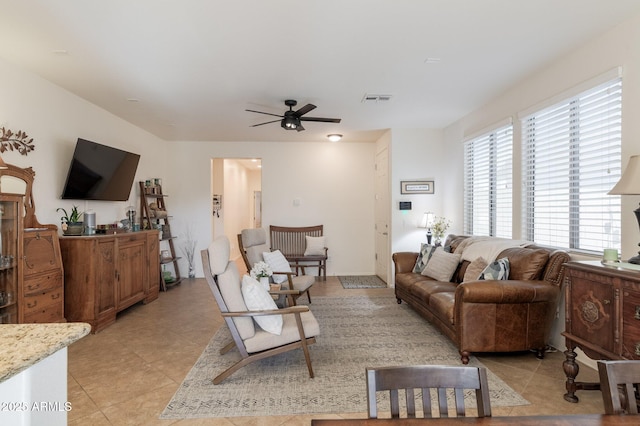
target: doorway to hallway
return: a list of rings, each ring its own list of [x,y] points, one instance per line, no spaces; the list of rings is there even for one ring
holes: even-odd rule
[[[237,242],[237,236],[243,228],[262,227],[262,160],[257,158],[213,158],[211,164],[212,234],[212,238],[222,235],[226,235],[231,243],[231,258],[236,260],[240,255]],[[213,203],[217,198],[219,206]]]

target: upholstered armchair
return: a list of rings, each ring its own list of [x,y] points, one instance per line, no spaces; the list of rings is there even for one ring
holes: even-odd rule
[[[243,229],[238,236],[238,243],[246,268],[250,271],[253,266],[258,262],[265,261],[270,265],[274,273],[272,277],[273,281],[277,283],[282,284],[284,288],[298,291],[292,295],[294,301],[301,296],[306,293],[309,301],[311,303],[309,290],[315,282],[315,277],[306,275],[294,275],[289,264],[281,253],[277,252],[271,252],[267,240],[267,232],[262,228],[255,228],[253,229]],[[264,253],[269,253],[268,258],[264,258]]]
[[[278,309],[270,295],[258,282],[246,276],[241,279],[236,263],[229,260],[230,253],[229,240],[225,235],[213,241],[207,250],[201,250],[204,275],[210,287],[233,340],[219,351],[222,356],[236,347],[241,357],[237,362],[214,378],[213,383],[217,385],[242,367],[258,360],[292,350],[302,349],[308,369],[310,378],[314,377],[308,346],[314,343],[320,332],[319,325],[308,306],[294,306]]]

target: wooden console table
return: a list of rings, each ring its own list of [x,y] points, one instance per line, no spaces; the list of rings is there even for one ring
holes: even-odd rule
[[[578,390],[600,390],[599,383],[576,382],[576,377],[579,371],[579,367],[575,360],[576,356],[575,348],[579,347],[590,359],[640,359],[640,271],[622,268],[617,266],[602,265],[600,261],[573,261],[566,264],[567,272],[565,326],[564,335],[567,347],[563,368],[567,378],[565,400],[578,403],[578,397],[574,394]]]
[[[158,232],[154,230],[102,235],[70,237],[64,236],[60,238],[65,279],[65,312],[68,321],[79,321],[91,324],[93,334],[115,322],[117,313],[130,306],[141,301],[148,303],[158,298],[160,274],[158,243]]]

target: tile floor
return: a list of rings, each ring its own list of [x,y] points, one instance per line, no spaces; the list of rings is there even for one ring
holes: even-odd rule
[[[217,329],[222,323],[210,291],[204,279],[190,279],[166,292],[161,292],[159,299],[147,305],[138,304],[119,314],[117,322],[100,333],[88,336],[69,347],[68,399],[73,405],[68,417],[70,425],[223,425],[227,426],[266,425],[309,425],[311,418],[365,417],[367,413],[273,417],[242,417],[192,420],[158,420],[160,414]],[[483,363],[529,401],[532,405],[517,407],[494,408],[493,416],[569,413],[603,413],[603,408],[600,393],[595,391],[579,391],[580,403],[572,404],[564,401],[564,375],[562,371],[563,353],[551,353],[541,362],[532,354],[478,356]],[[393,289],[344,290],[336,277],[328,277],[327,282],[319,282],[311,289],[312,296],[388,295],[393,298]],[[583,365],[579,377],[583,380],[597,380],[597,372]]]

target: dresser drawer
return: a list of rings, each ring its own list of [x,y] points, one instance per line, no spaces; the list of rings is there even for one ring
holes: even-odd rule
[[[35,309],[24,315],[24,323],[43,323],[64,322],[63,309],[63,303],[58,303],[42,307],[39,309]]]
[[[43,274],[27,278],[24,279],[24,288],[23,286],[24,295],[27,296],[45,292],[52,289],[62,288],[62,274],[60,271],[56,271],[48,274]]]
[[[25,320],[28,315],[48,309],[50,305],[55,307],[57,305],[64,306],[63,289],[60,288],[24,297],[24,312]]]

